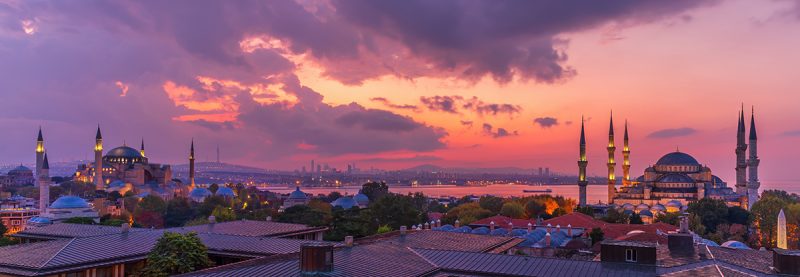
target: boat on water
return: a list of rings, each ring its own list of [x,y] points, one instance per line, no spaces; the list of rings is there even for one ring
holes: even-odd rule
[[[524,193],[551,193],[552,191],[552,189],[551,189],[547,188],[549,189],[532,190],[523,190]]]

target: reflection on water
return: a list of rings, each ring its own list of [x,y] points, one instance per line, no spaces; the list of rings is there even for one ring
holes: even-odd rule
[[[407,194],[408,193],[421,192],[428,196],[436,197],[441,196],[450,196],[459,197],[467,195],[483,195],[488,194],[505,197],[514,196],[518,197],[530,195],[535,195],[538,193],[524,193],[523,190],[536,190],[548,188],[553,191],[549,194],[554,196],[558,195],[574,199],[578,199],[578,189],[577,185],[552,185],[534,186],[510,184],[501,184],[479,187],[467,187],[451,185],[423,186],[419,187],[397,186],[390,186],[390,192]],[[333,191],[351,195],[356,194],[361,186],[344,186],[337,188],[301,188],[304,192],[316,195],[319,194],[327,194]],[[588,203],[607,202],[607,191],[605,185],[589,185],[587,188],[587,199]],[[761,190],[777,189],[800,194],[800,181],[791,181],[787,182],[762,183]],[[267,187],[261,189],[277,193],[289,193],[294,190],[294,187]]]

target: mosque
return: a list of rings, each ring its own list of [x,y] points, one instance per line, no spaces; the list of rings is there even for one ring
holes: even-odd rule
[[[705,198],[722,200],[730,206],[740,206],[749,210],[758,199],[758,191],[760,184],[758,177],[758,166],[760,161],[757,154],[757,136],[753,113],[751,117],[749,134],[749,158],[744,156],[748,146],[745,142],[745,126],[744,111],[741,110],[738,122],[736,156],[736,180],[735,189],[728,187],[726,182],[717,176],[712,174],[712,170],[689,154],[677,151],[664,155],[653,165],[646,168],[644,174],[633,180],[630,177],[630,153],[627,122],[625,124],[623,143],[623,178],[621,187],[617,188],[615,173],[615,149],[613,115],[610,121],[608,149],[608,204],[621,209],[628,213],[639,213],[645,222],[652,219],[657,213],[683,211],[689,203]],[[583,122],[581,126],[579,169],[579,205],[586,206],[586,167],[588,163],[586,156],[586,143]],[[749,180],[746,172],[749,171]]]

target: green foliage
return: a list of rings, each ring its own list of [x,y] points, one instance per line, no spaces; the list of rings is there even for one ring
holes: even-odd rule
[[[187,198],[177,197],[172,199],[167,202],[167,206],[164,218],[165,227],[179,227],[184,225],[188,221],[195,217],[195,212],[192,208]]]
[[[393,230],[392,229],[392,228],[387,225],[380,225],[376,232],[378,234],[382,234],[387,233]]]
[[[217,222],[222,222],[237,220],[235,212],[232,209],[228,207],[218,206],[213,210],[212,214]]]
[[[2,221],[0,221],[0,236],[5,236],[5,235],[8,231],[7,227],[4,225]]]
[[[201,203],[198,209],[199,213],[202,217],[207,217],[211,215],[215,208],[219,206],[223,206],[228,207],[230,203],[224,197],[220,196],[209,196],[204,199],[203,203]]]
[[[74,217],[64,220],[63,223],[81,224],[90,225],[98,224],[91,218],[87,217],[86,217]]]
[[[142,275],[147,276],[167,276],[185,273],[195,271],[213,265],[213,263],[208,257],[208,249],[197,236],[194,232],[184,234],[169,232],[164,232],[163,236],[159,238],[156,244],[149,254],[146,262],[146,266],[143,270]]]
[[[280,222],[302,224],[313,226],[324,226],[328,224],[332,215],[330,211],[324,211],[304,205],[297,205],[285,209],[284,212],[279,215],[276,220]]]
[[[110,218],[109,219],[102,221],[101,221],[100,225],[111,226],[116,226],[118,227],[123,225],[124,224],[128,222],[122,219]]]
[[[361,193],[365,194],[369,198],[370,202],[374,202],[378,200],[389,193],[388,187],[385,183],[381,182],[370,182],[362,185]]]
[[[332,191],[334,192],[331,192],[325,197],[319,200],[321,200],[329,203],[334,201],[343,196],[342,194],[337,191]]]
[[[594,217],[594,210],[592,207],[586,206],[582,206],[584,207],[578,207],[574,210],[577,212],[581,213]]]
[[[356,238],[372,235],[375,229],[370,227],[371,226],[369,217],[363,214],[361,209],[354,207],[354,208],[346,210],[339,208],[335,208],[333,211],[333,218],[330,225],[330,231],[324,235],[325,240],[342,241],[345,236],[353,236]]]
[[[732,207],[728,208],[728,216],[727,221],[731,224],[740,224],[745,226],[749,226],[752,222],[753,218],[751,213],[745,209],[737,206]]]
[[[546,208],[544,204],[541,200],[537,199],[535,199],[528,201],[525,205],[525,209],[528,217],[531,218],[537,218],[546,213]]]
[[[656,222],[661,222],[669,224],[676,226],[678,226],[680,222],[680,217],[683,215],[679,212],[674,212],[670,213],[657,214],[654,220]]]
[[[601,229],[596,227],[597,228],[593,228],[589,234],[593,246],[596,243],[601,242],[604,238],[604,233]]]
[[[477,203],[472,202],[470,203],[462,204],[452,209],[443,217],[443,221],[448,224],[453,224],[457,218],[461,225],[466,225],[474,221],[488,217],[494,215],[491,211],[483,208]]]
[[[369,205],[369,209],[365,211],[365,215],[369,218],[372,226],[376,228],[381,225],[387,225],[393,229],[398,229],[402,226],[409,226],[426,221],[427,215],[420,212],[415,206],[414,197],[406,195],[394,194],[388,194]]]
[[[704,198],[689,205],[687,212],[698,216],[704,226],[706,231],[711,233],[716,232],[717,225],[724,223],[728,223],[728,207],[724,201],[710,198]],[[705,233],[700,233],[698,234],[702,235]]]
[[[688,221],[690,230],[698,234],[706,234],[707,232],[706,228],[702,221],[702,220],[699,216],[694,214],[690,214],[688,218]]]
[[[164,225],[164,221],[163,216],[166,209],[166,203],[160,197],[153,195],[148,195],[140,200],[133,213],[134,221],[142,226],[147,227],[162,228]]]
[[[494,214],[499,214],[501,209],[503,205],[504,199],[499,197],[493,196],[482,196],[478,202],[481,208],[491,211]]]
[[[116,201],[120,198],[122,198],[122,196],[118,191],[114,191],[110,193],[109,193],[107,198],[111,201]]]
[[[219,185],[215,183],[213,184],[211,184],[208,189],[211,192],[215,194],[219,188]]]
[[[643,220],[642,219],[639,214],[635,213],[632,213],[629,219],[629,224],[644,224]]]
[[[503,204],[501,209],[500,212],[501,215],[517,219],[521,219],[525,217],[526,213],[524,207],[518,203],[516,202],[508,202]]]
[[[13,245],[21,243],[22,242],[18,239],[13,237],[4,236],[0,236],[0,247],[5,246]]]
[[[783,194],[772,191],[768,191],[763,193],[759,201],[752,206],[751,211],[754,219],[758,224],[758,228],[761,235],[761,245],[765,247],[775,247],[777,232],[777,216],[780,210],[787,207],[792,199],[783,191]]]
[[[622,213],[615,209],[608,209],[606,216],[601,219],[609,223],[627,223],[629,218]]]

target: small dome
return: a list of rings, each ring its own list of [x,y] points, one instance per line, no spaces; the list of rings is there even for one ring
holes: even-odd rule
[[[209,190],[205,188],[197,187],[190,192],[190,197],[194,199],[202,199],[206,197],[211,196],[212,194]]]
[[[366,195],[362,193],[359,193],[354,196],[354,200],[361,206],[365,206],[369,204],[369,199]]]
[[[8,173],[10,175],[22,173],[28,173],[32,172],[32,170],[22,165],[20,165],[10,170]]]
[[[657,161],[656,165],[699,165],[699,163],[696,159],[689,155],[685,153],[679,152],[673,152],[668,154],[667,154],[662,157]]]
[[[635,208],[635,206],[629,203],[626,203],[622,205],[622,208],[625,210],[634,210]]]
[[[288,199],[303,200],[307,199],[307,195],[303,192],[300,190],[299,186],[297,186],[295,191],[291,192]]]
[[[51,209],[62,209],[83,208],[88,208],[91,206],[85,200],[79,197],[75,196],[62,196],[55,200],[50,206]]]
[[[130,147],[126,146],[121,146],[116,148],[115,148],[107,152],[104,158],[124,158],[133,159],[140,158],[138,159],[145,158],[141,155],[140,151]]]
[[[336,206],[340,207],[344,209],[349,209],[355,206],[357,206],[357,202],[351,197],[347,196],[343,196],[345,197],[341,197],[333,202],[331,206]]]
[[[636,206],[636,210],[640,211],[645,210],[649,210],[650,207],[646,204],[642,203]]]
[[[27,223],[32,225],[41,224],[51,224],[52,222],[50,219],[42,217],[31,217],[27,222]]]
[[[223,186],[224,187],[219,187],[216,192],[215,195],[219,196],[230,197],[235,197],[236,195],[234,191],[231,188]]]
[[[738,249],[752,249],[743,243],[738,241],[730,240],[731,241],[727,241],[720,246],[724,247]]]
[[[490,233],[490,231],[488,228],[484,227],[479,227],[474,229],[470,232],[473,234],[486,235]]]
[[[495,236],[504,236],[508,234],[508,231],[506,229],[502,228],[498,228],[494,230],[490,233],[490,235]]]
[[[665,205],[668,207],[679,207],[683,206],[681,202],[677,200],[671,200]]]
[[[651,210],[660,211],[664,211],[667,209],[663,206],[665,205],[658,204],[654,205],[651,209]]]
[[[643,210],[639,212],[639,215],[642,217],[653,217],[653,213],[649,210]]]
[[[116,180],[112,182],[108,185],[109,188],[120,187],[125,187],[125,182],[124,182],[120,180]]]
[[[666,183],[694,183],[694,180],[690,177],[686,175],[682,174],[667,174],[658,179],[657,182]]]

